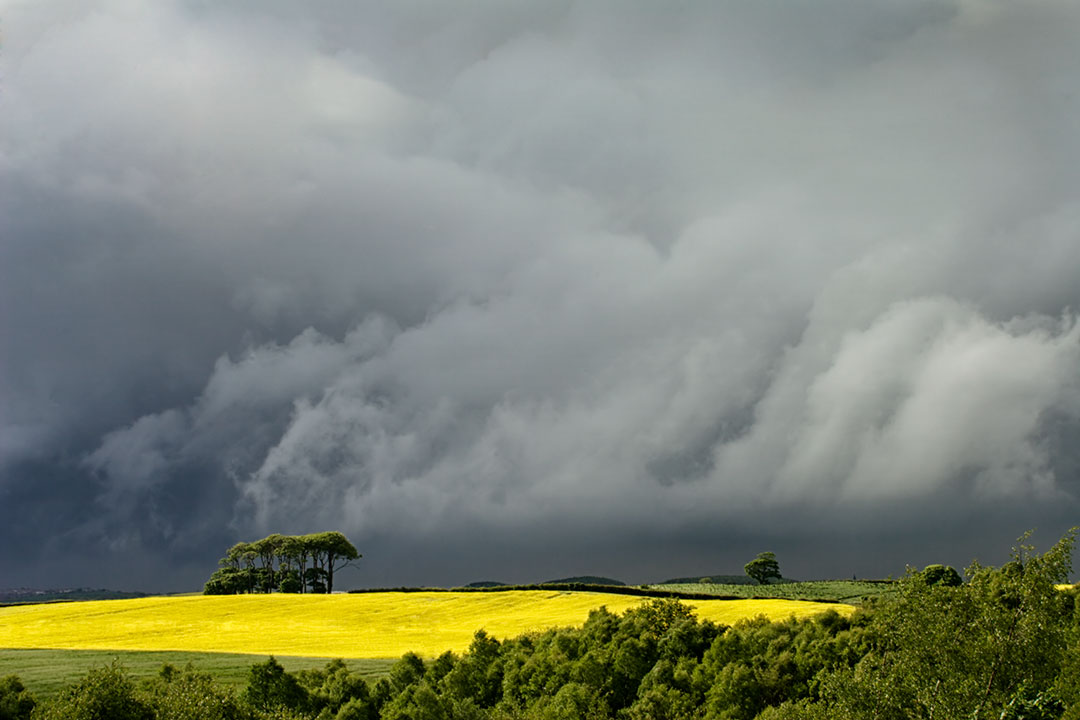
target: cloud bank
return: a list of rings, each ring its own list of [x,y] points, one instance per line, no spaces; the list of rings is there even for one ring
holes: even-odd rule
[[[964,562],[1037,524],[1048,536],[1075,522],[1080,494],[1080,335],[1073,309],[1080,307],[1078,64],[1070,31],[1079,13],[1070,3],[826,2],[798,8],[772,3],[527,2],[258,4],[71,2],[7,2],[0,107],[0,348],[0,536],[15,550],[0,567],[9,584],[88,583],[171,589],[197,585],[229,542],[263,533],[342,529],[367,556],[354,584],[446,583],[602,572],[640,581],[693,572],[733,571],[767,544],[800,576],[899,573],[905,562]]]

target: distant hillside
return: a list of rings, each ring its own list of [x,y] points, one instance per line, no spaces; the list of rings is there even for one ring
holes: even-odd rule
[[[0,603],[7,604],[93,600],[120,599],[146,597],[148,593],[85,588],[63,589],[50,589],[17,588],[13,589],[0,589]]]
[[[463,587],[468,588],[489,588],[506,586],[508,583],[493,581],[478,581],[467,584]]]
[[[599,576],[577,576],[566,578],[546,581],[540,584],[570,584],[572,583],[590,585],[621,586],[625,586],[624,582],[615,579]]]

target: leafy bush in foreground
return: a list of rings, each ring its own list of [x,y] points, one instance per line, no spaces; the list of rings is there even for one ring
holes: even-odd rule
[[[153,709],[137,690],[134,684],[118,664],[91,669],[85,678],[68,688],[58,699],[39,708],[41,712],[35,712],[33,717],[44,720],[152,720],[156,716]]]
[[[164,665],[159,677],[147,684],[148,702],[155,711],[155,717],[159,720],[245,720],[253,716],[251,709],[242,703],[231,690],[217,686],[209,674],[197,672],[190,666],[181,671],[169,665]]]
[[[0,678],[0,720],[25,720],[29,718],[36,704],[31,694],[27,691],[18,677],[12,675]]]

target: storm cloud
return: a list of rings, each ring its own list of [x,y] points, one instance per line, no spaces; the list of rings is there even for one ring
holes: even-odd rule
[[[639,582],[688,573],[735,572],[760,549],[776,550],[787,575],[900,574],[906,563],[987,561],[1034,525],[1046,543],[1077,520],[1080,500],[1080,132],[1080,61],[1073,38],[1080,11],[1072,2],[694,2],[238,3],[6,1],[0,103],[0,534],[0,585],[89,584],[148,589],[195,589],[228,544],[268,533],[342,529],[366,556],[346,581],[357,586],[531,580],[590,572]]]

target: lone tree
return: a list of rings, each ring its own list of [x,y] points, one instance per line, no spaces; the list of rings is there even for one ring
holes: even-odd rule
[[[751,561],[744,566],[745,574],[761,584],[768,584],[769,578],[774,578],[778,580],[782,579],[777,560],[773,552],[762,552]]]

